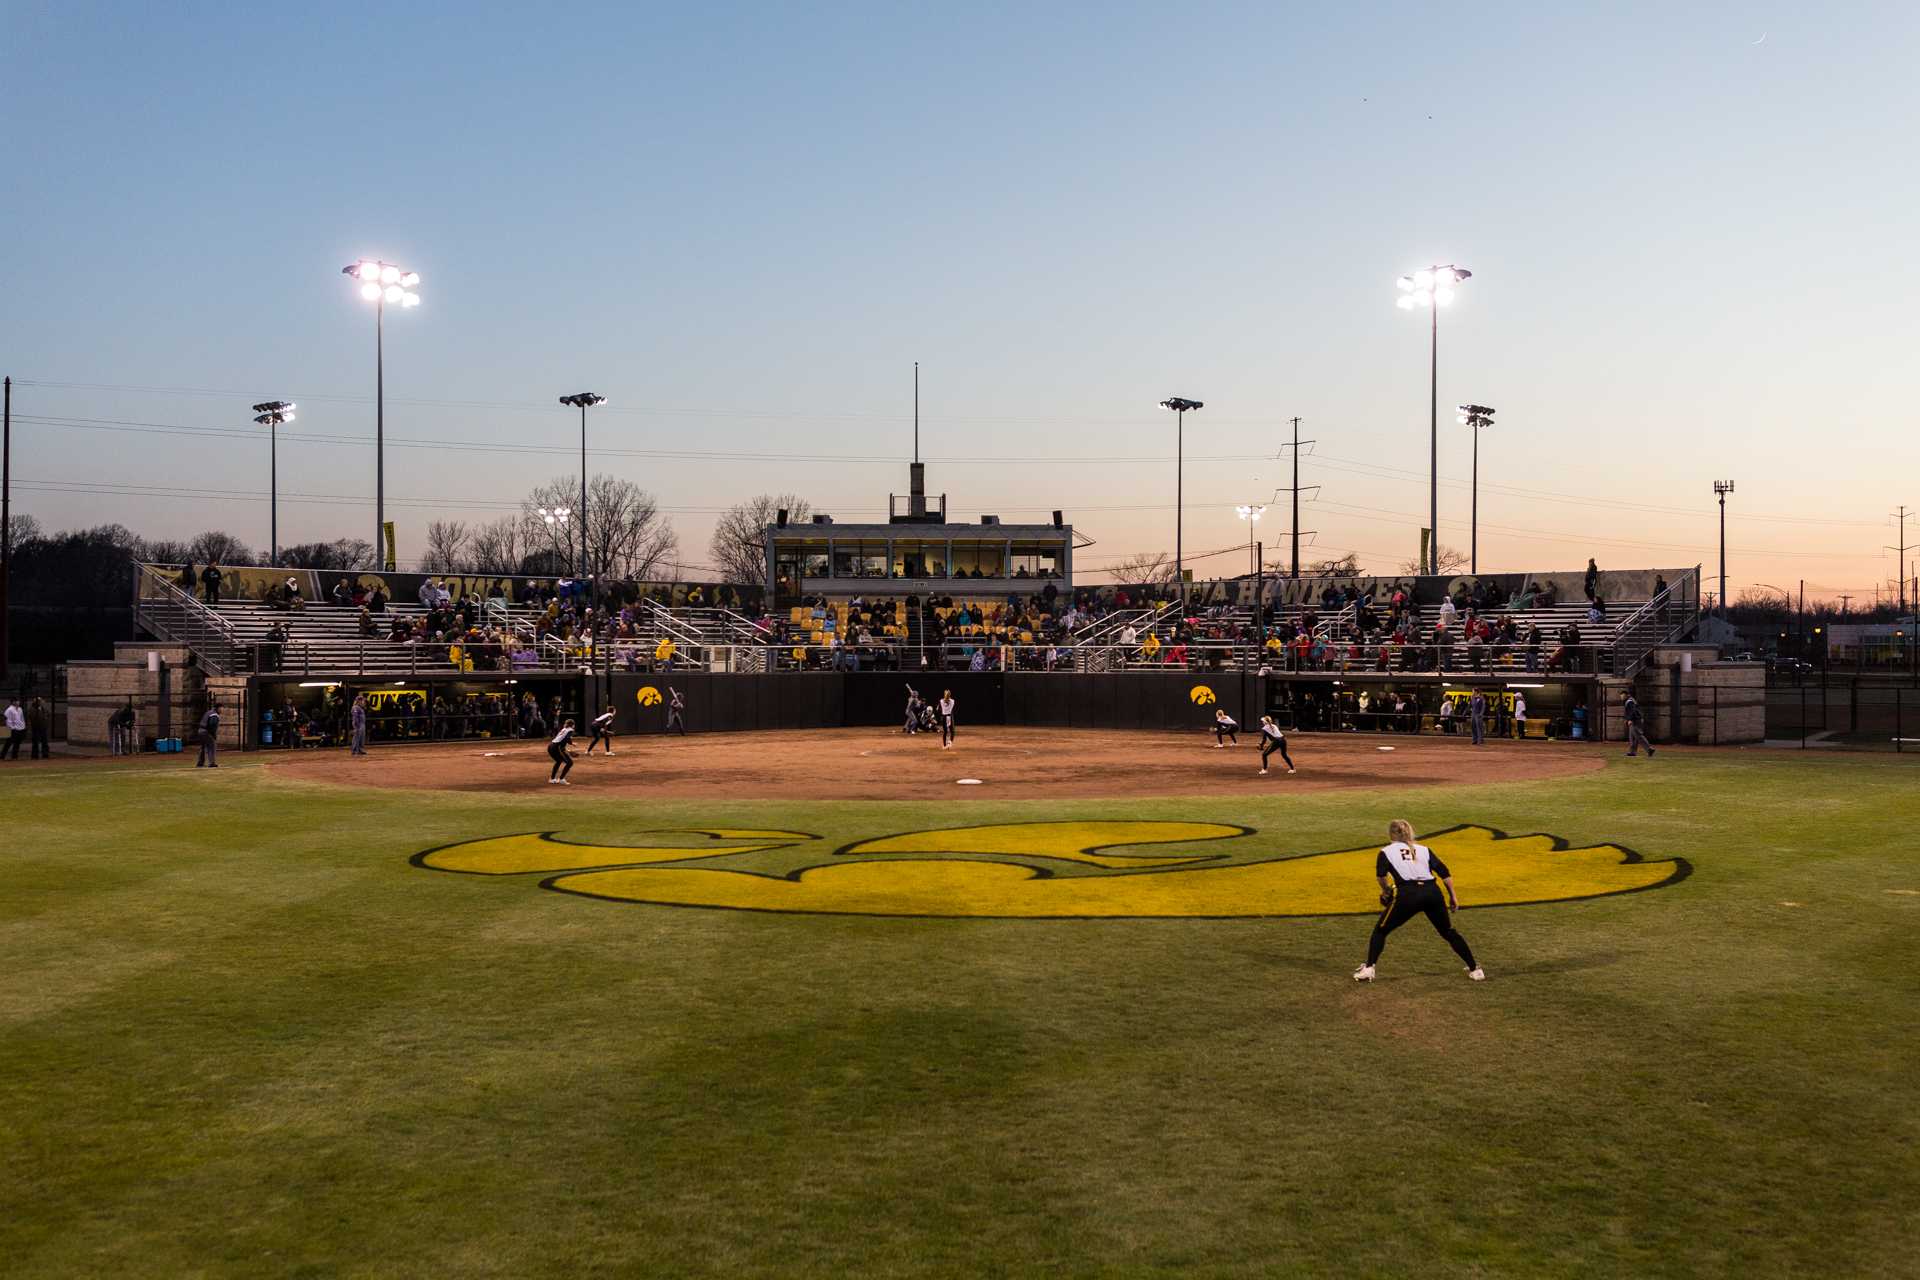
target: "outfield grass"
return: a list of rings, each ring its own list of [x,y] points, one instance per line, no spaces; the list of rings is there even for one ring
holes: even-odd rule
[[[1099,1275],[1400,1274],[1861,1276],[1913,1274],[1920,1135],[1911,1096],[1920,1049],[1916,930],[1920,891],[1920,761],[1668,751],[1570,780],[1437,791],[1333,792],[1258,800],[893,804],[597,801],[585,787],[527,798],[345,789],[288,783],[240,758],[223,770],[0,767],[8,838],[0,885],[0,1271],[20,1275]],[[1304,853],[1372,843],[1392,815],[1428,830],[1470,822],[1687,859],[1693,873],[1670,887],[1585,901],[1464,911],[1459,920],[1492,978],[1473,985],[1421,923],[1396,934],[1374,987],[1352,983],[1370,919],[1106,921],[884,919],[673,909],[546,893],[529,878],[450,875],[408,865],[421,849],[536,828],[620,844],[639,828],[719,825],[802,829],[833,842],[968,822],[1120,817],[1241,823]]]

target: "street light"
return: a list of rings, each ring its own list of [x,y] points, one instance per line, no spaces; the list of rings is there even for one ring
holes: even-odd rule
[[[1399,278],[1397,284],[1401,292],[1396,304],[1403,310],[1428,309],[1431,313],[1430,364],[1430,506],[1429,573],[1438,575],[1437,463],[1437,327],[1439,310],[1453,301],[1455,294],[1453,286],[1472,276],[1471,271],[1450,264],[1430,267]]]
[[[1464,404],[1458,407],[1458,423],[1472,427],[1474,440],[1473,459],[1472,503],[1470,555],[1470,572],[1477,575],[1477,468],[1478,438],[1481,429],[1493,425],[1494,409],[1482,405]]]
[[[1176,578],[1179,582],[1183,617],[1187,602],[1187,589],[1183,566],[1183,456],[1184,412],[1203,409],[1203,402],[1175,396],[1159,403],[1164,408],[1177,414],[1176,474]]]
[[[418,306],[421,301],[416,289],[420,281],[418,274],[379,260],[361,259],[342,268],[344,274],[360,282],[358,291],[362,299],[374,303],[376,308],[376,561],[383,568],[387,567],[384,512],[384,397],[383,332],[385,304],[394,303],[406,310]]]
[[[295,420],[296,405],[290,402],[272,401],[259,403],[252,406],[256,414],[253,420],[257,424],[270,426],[270,565],[278,566],[277,521],[277,426]]]
[[[587,409],[607,402],[607,398],[598,394],[585,392],[560,397],[558,402],[565,406],[576,407],[580,410],[581,426],[581,488],[579,534],[581,541],[581,574],[583,578],[591,578],[587,546],[587,488],[588,484],[586,446],[586,427]]]
[[[1250,561],[1253,571],[1257,572],[1259,567],[1258,562],[1254,557],[1255,536],[1257,524],[1268,508],[1264,505],[1247,504],[1235,506],[1236,516],[1249,524],[1249,541]]]

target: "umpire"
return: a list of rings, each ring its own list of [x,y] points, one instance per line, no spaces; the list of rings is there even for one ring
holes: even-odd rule
[[[199,725],[200,750],[195,767],[218,767],[217,756],[217,740],[220,724],[220,716],[216,704],[210,704]]]
[[[1635,756],[1639,748],[1644,746],[1649,759],[1655,754],[1655,749],[1644,731],[1644,715],[1636,699],[1630,690],[1624,694],[1622,711],[1626,722],[1629,747],[1626,753],[1629,757]]]

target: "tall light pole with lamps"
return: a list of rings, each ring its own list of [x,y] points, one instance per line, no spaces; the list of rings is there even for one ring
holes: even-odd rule
[[[1257,522],[1263,517],[1267,509],[1266,505],[1246,504],[1235,506],[1236,516],[1249,524],[1250,571],[1257,573],[1260,566],[1254,552]]]
[[[1720,530],[1719,565],[1720,593],[1720,610],[1723,617],[1727,615],[1728,603],[1726,596],[1727,588],[1725,523],[1726,496],[1735,491],[1735,482],[1730,480],[1713,482],[1713,490],[1717,496],[1720,510],[1719,520]]]
[[[581,541],[580,571],[583,577],[592,578],[587,541],[588,482],[586,437],[587,409],[607,403],[607,397],[594,393],[579,393],[560,397],[558,402],[565,406],[576,407],[580,410],[581,430],[581,492],[579,512],[578,531]]]
[[[1176,577],[1179,585],[1183,616],[1189,595],[1183,566],[1183,458],[1184,414],[1188,411],[1196,411],[1204,407],[1202,402],[1175,396],[1159,403],[1164,408],[1177,414],[1176,470]]]
[[[1474,441],[1473,452],[1470,559],[1470,572],[1477,575],[1477,473],[1478,439],[1481,429],[1493,425],[1494,409],[1483,405],[1463,404],[1458,407],[1458,423],[1472,427]]]
[[[1437,466],[1437,327],[1439,309],[1451,303],[1455,295],[1453,286],[1471,277],[1471,271],[1449,264],[1430,267],[1399,278],[1397,284],[1401,292],[1396,304],[1403,310],[1428,309],[1431,313],[1430,366],[1430,500],[1428,573],[1438,575]]]
[[[277,426],[295,420],[296,405],[290,402],[272,401],[252,405],[256,415],[253,420],[257,424],[269,426],[270,437],[270,564],[278,567],[277,516]]]
[[[389,568],[386,554],[384,508],[384,370],[383,347],[384,309],[389,302],[408,310],[419,305],[420,297],[415,290],[421,280],[418,274],[382,261],[363,259],[342,268],[343,273],[359,281],[359,296],[376,305],[376,537],[374,542],[377,567]]]

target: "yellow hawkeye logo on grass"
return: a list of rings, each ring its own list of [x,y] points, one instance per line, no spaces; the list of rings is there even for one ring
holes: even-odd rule
[[[464,842],[416,854],[412,861],[423,868],[482,875],[543,875],[540,887],[585,896],[648,904],[786,913],[959,918],[1236,918],[1372,914],[1376,907],[1375,846],[1303,854],[1265,846],[1252,828],[1205,822],[1093,821],[1017,823],[928,830],[857,841],[821,858],[818,837],[803,832],[721,827],[644,833],[646,844],[600,845],[559,841],[548,831]],[[1425,841],[1447,863],[1471,906],[1526,905],[1626,893],[1673,884],[1691,871],[1683,859],[1651,861],[1613,843],[1576,848],[1550,834],[1511,835],[1471,824],[1436,833]]]
[[[1196,685],[1189,692],[1190,701],[1196,705],[1207,705],[1215,703],[1217,699],[1215,693],[1208,685]]]
[[[636,696],[640,705],[649,707],[659,705],[662,700],[662,696],[656,687],[649,685],[640,687]]]

